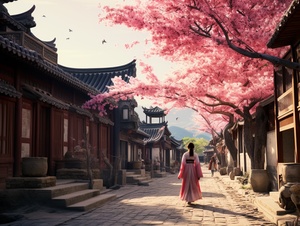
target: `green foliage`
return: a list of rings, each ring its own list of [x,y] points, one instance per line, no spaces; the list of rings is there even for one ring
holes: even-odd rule
[[[204,150],[205,150],[205,145],[206,147],[209,143],[209,141],[203,138],[197,138],[185,137],[181,140],[183,140],[184,147],[188,148],[187,147],[189,143],[194,143],[195,147],[195,152],[201,155],[202,155]]]

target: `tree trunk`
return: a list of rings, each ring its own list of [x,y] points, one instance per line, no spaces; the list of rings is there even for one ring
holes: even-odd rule
[[[232,135],[229,131],[229,130],[234,124],[234,123],[230,121],[225,127],[224,130],[224,136],[225,144],[229,151],[233,159],[234,165],[234,167],[237,167],[237,149],[234,144],[233,137],[232,139]]]
[[[228,165],[227,164],[225,152],[224,151],[222,146],[222,152],[221,150],[220,157],[221,167],[227,167]]]
[[[265,158],[265,152],[267,136],[267,125],[268,119],[263,107],[259,106],[258,106],[256,110],[256,118],[255,120],[256,124],[255,141],[254,152],[254,156],[255,162],[254,169],[262,169],[264,168]]]
[[[246,108],[244,108],[244,139],[246,152],[247,152],[249,157],[251,161],[251,169],[253,169],[255,165],[254,156],[254,143],[253,134],[251,130],[252,121],[252,117],[248,109]]]

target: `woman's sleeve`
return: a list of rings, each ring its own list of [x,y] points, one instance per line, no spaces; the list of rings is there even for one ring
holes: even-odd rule
[[[178,179],[184,178],[183,177],[184,168],[185,162],[185,155],[182,156],[182,157],[180,169],[178,175]]]
[[[203,175],[202,171],[201,166],[198,155],[196,155],[195,161],[196,165],[195,163],[196,171],[198,179],[203,177]]]

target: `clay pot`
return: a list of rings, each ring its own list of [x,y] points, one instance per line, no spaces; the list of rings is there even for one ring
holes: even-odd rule
[[[134,161],[133,164],[133,169],[141,169],[142,165],[142,161]]]
[[[227,169],[227,174],[229,175],[233,170],[233,166],[228,166]]]
[[[289,182],[294,183],[299,183],[300,181],[300,164],[298,163],[284,163],[282,167],[282,179],[285,184]]]
[[[219,170],[220,174],[221,175],[226,175],[227,173],[227,168],[225,167],[220,168],[220,172]]]
[[[267,171],[263,169],[252,169],[250,175],[250,183],[254,192],[268,192],[269,190],[269,177]]]
[[[48,167],[47,157],[25,157],[23,158],[22,159],[22,176],[25,177],[43,177],[47,175]]]

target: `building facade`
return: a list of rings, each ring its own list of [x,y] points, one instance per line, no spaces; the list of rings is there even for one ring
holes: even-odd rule
[[[145,149],[144,156],[146,164],[153,164],[154,168],[155,169],[163,171],[168,170],[170,167],[171,161],[175,161],[176,157],[175,151],[172,151],[172,140],[174,145],[179,143],[175,142],[175,139],[171,137],[171,133],[168,128],[168,124],[165,120],[165,115],[164,110],[158,107],[152,107],[148,108],[142,108],[146,116],[146,121],[142,121],[140,125],[141,130],[150,135],[149,137],[144,139],[145,145]]]
[[[280,187],[280,179],[282,175],[282,166],[288,163],[300,163],[300,122],[299,118],[300,104],[299,100],[300,94],[300,76],[299,67],[294,69],[289,68],[282,65],[274,66],[274,89],[275,117],[275,131],[277,152],[276,152],[278,164],[277,169],[279,185]],[[270,48],[289,47],[283,59],[292,62],[300,63],[300,31],[299,27],[300,23],[300,1],[294,0],[278,25],[273,35],[267,45]]]
[[[30,29],[36,25],[31,15],[35,8],[34,6],[26,12],[16,15],[10,15],[4,5],[12,0],[5,0],[0,2],[0,188],[5,187],[5,180],[9,177],[22,175],[22,157],[48,157],[48,175],[55,175],[61,161],[67,152],[72,152],[76,146],[88,142],[91,148],[91,154],[98,162],[98,166],[100,170],[107,167],[104,161],[104,156],[113,164],[114,156],[120,141],[116,142],[114,136],[118,137],[119,132],[114,121],[119,117],[118,113],[108,109],[108,115],[101,118],[95,111],[83,109],[82,105],[90,98],[90,94],[95,95],[106,91],[106,87],[112,84],[111,79],[115,76],[121,76],[126,81],[136,73],[135,61],[130,62],[129,64],[113,68],[78,69],[65,67],[57,63],[57,50],[55,46],[55,39],[50,42],[41,41],[31,33]]]

